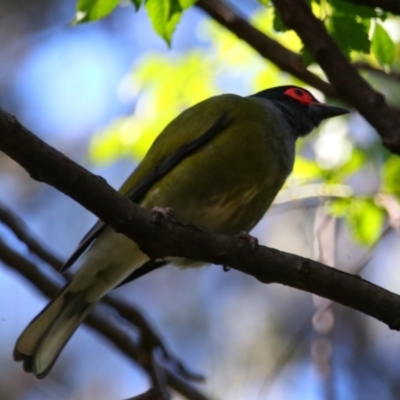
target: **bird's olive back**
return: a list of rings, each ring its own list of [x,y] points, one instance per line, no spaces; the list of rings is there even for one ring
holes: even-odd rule
[[[167,126],[157,139],[142,162],[121,189],[122,192],[136,184],[164,158],[183,145],[198,137],[210,128],[223,113],[227,111],[227,126],[203,147],[185,159],[151,188],[141,204],[149,209],[155,206],[172,207],[178,217],[221,232],[230,233],[251,229],[262,216],[283,184],[293,165],[294,139],[287,131],[288,127],[280,116],[280,112],[269,101],[253,98],[244,98],[234,95],[223,95],[208,99],[185,111]]]

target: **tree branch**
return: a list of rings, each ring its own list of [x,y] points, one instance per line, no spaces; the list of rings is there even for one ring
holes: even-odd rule
[[[360,76],[356,70],[346,59],[336,44],[327,32],[322,22],[316,18],[303,0],[273,0],[275,6],[280,12],[283,22],[289,27],[295,30],[309,50],[312,55],[325,72],[330,81],[340,94],[349,104],[353,105],[378,132],[382,138],[384,145],[393,153],[400,155],[400,110],[388,106],[382,94],[377,92]]]
[[[384,70],[373,66],[365,62],[360,61],[352,63],[353,66],[359,70],[363,70],[369,72],[371,72],[386,78],[391,79],[395,81],[400,82],[400,73],[396,71],[390,70],[387,72]]]
[[[125,302],[109,295],[102,299],[102,302],[115,309],[119,315],[131,323],[142,331],[140,345],[140,349],[143,349],[149,355],[155,348],[161,351],[163,357],[172,368],[181,376],[191,381],[204,382],[205,378],[202,376],[189,371],[178,359],[171,354],[157,334],[154,331],[154,329],[143,316],[142,314],[138,312],[135,308]]]
[[[101,178],[92,174],[46,144],[17,122],[15,118],[4,112],[0,112],[0,149],[22,166],[36,179],[48,183],[77,201],[117,231],[124,234],[136,242],[144,252],[154,259],[174,256],[227,266],[251,275],[263,283],[279,283],[310,292],[358,310],[383,322],[393,329],[400,330],[400,296],[394,294],[362,279],[305,258],[262,246],[252,249],[248,243],[236,237],[218,234],[184,223],[170,219],[155,222],[150,212],[136,205],[113,189]]]
[[[144,350],[132,340],[125,330],[114,324],[110,313],[103,307],[96,306],[86,319],[85,323],[102,335],[117,347],[122,353],[135,362],[140,364],[146,369],[147,366],[141,362],[141,356]],[[19,254],[12,250],[0,240],[0,260],[6,265],[23,276],[47,297],[52,298],[60,291],[61,287],[43,273],[31,262]],[[169,386],[186,397],[191,400],[210,400],[205,396],[178,376],[168,369],[162,370],[165,375]],[[118,313],[118,307],[122,302],[118,300],[109,298],[110,302]],[[125,314],[123,311],[122,316],[126,319],[129,306],[125,305]],[[135,328],[137,323],[134,323]]]
[[[243,18],[231,7],[218,0],[199,0],[196,5],[214,19],[233,33],[239,38],[243,40],[262,56],[270,61],[282,70],[287,72],[311,86],[319,90],[328,97],[333,98],[339,98],[337,91],[333,86],[306,69],[303,64],[301,56],[298,54],[289,50],[257,29]]]
[[[0,221],[7,226],[14,233],[17,238],[27,246],[30,252],[35,254],[41,259],[48,264],[52,266],[55,270],[59,271],[63,265],[62,261],[44,247],[34,236],[26,225],[25,222],[12,212],[2,205],[0,205]]]

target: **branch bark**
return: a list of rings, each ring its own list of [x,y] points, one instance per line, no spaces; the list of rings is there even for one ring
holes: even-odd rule
[[[287,26],[295,30],[326,74],[329,80],[347,102],[355,107],[378,132],[382,139],[385,146],[393,153],[400,155],[400,110],[388,106],[382,94],[373,90],[369,84],[359,75],[357,71],[346,59],[336,44],[327,32],[322,22],[316,18],[303,0],[273,0],[275,6],[279,11],[284,22]]]
[[[238,238],[214,233],[179,221],[169,220],[154,222],[151,213],[141,208],[122,196],[108,185],[105,180],[92,174],[46,144],[17,122],[15,118],[4,112],[0,112],[0,149],[7,154],[28,171],[32,177],[55,187],[81,204],[117,231],[124,234],[133,240],[152,258],[163,258],[167,256],[177,256],[230,267],[250,275],[264,283],[279,283],[310,292],[355,309],[386,323],[392,329],[400,330],[400,297],[380,287],[354,276],[305,258],[262,246],[252,249],[249,243]]]
[[[328,97],[333,98],[339,98],[337,91],[332,85],[306,69],[304,66],[300,55],[289,50],[257,29],[243,18],[231,7],[218,0],[199,0],[196,5],[214,19],[252,47],[263,57],[270,61],[282,70],[287,72],[311,86],[319,90]]]

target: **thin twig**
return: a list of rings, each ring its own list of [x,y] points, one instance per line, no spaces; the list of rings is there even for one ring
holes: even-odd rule
[[[148,352],[149,357],[148,362],[146,362],[147,367],[147,371],[150,371],[150,375],[153,386],[158,389],[160,400],[170,400],[171,396],[168,390],[167,386],[167,382],[166,378],[165,371],[158,362],[157,357],[156,350],[154,349],[150,352]],[[141,349],[148,347],[141,343],[139,347]]]
[[[359,70],[363,70],[377,74],[386,78],[391,79],[395,81],[400,82],[400,72],[394,71],[393,70],[387,71],[384,70],[373,66],[365,62],[358,61],[353,63],[353,66]]]
[[[102,299],[102,302],[113,308],[122,317],[131,323],[141,331],[141,336],[146,337],[147,350],[151,351],[156,348],[161,350],[164,360],[168,362],[172,369],[186,379],[198,382],[204,382],[204,377],[188,370],[180,360],[169,352],[164,344],[151,325],[140,312],[131,305],[110,295],[109,295]],[[42,244],[35,237],[23,220],[12,211],[0,204],[0,221],[7,225],[18,238],[36,255],[58,272],[63,264],[61,260],[53,254]],[[70,280],[70,274],[64,274],[64,277]]]
[[[115,309],[121,317],[125,319],[131,323],[141,331],[141,347],[148,353],[152,352],[154,349],[158,349],[165,360],[171,368],[184,378],[196,382],[204,382],[205,378],[202,376],[193,372],[189,371],[187,367],[180,362],[176,356],[172,355],[160,338],[155,332],[154,328],[150,324],[138,310],[133,306],[110,295],[108,295],[101,301]]]
[[[14,233],[17,238],[27,246],[30,252],[36,255],[45,262],[53,267],[54,269],[59,270],[63,264],[61,260],[52,253],[43,245],[39,241],[34,235],[29,228],[21,218],[13,212],[5,207],[4,205],[0,205],[0,221],[4,224]]]
[[[132,397],[125,400],[163,400],[159,392],[156,388],[151,388],[146,392],[142,394]]]
[[[274,383],[277,377],[281,374],[285,367],[288,363],[294,356],[299,349],[301,344],[305,338],[310,332],[310,322],[311,316],[303,321],[302,325],[298,328],[297,332],[289,340],[289,342],[280,355],[278,355],[276,360],[272,368],[268,373],[265,379],[263,384],[260,389],[257,398],[267,398]]]
[[[104,307],[100,305],[93,310],[86,319],[85,323],[94,329],[105,337],[118,348],[121,352],[134,361],[140,363],[138,356],[140,352],[140,348],[127,333],[125,329],[115,326],[114,322],[110,315]],[[55,296],[61,290],[61,285],[57,284],[51,279],[40,271],[37,266],[7,246],[0,240],[0,260],[6,265],[23,276],[46,296],[50,298]],[[167,369],[165,369],[166,378],[169,386],[186,397],[191,400],[207,400],[210,399],[201,393],[174,373]]]

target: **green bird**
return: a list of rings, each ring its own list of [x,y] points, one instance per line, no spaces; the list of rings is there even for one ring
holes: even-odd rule
[[[293,168],[296,139],[308,134],[325,119],[348,113],[346,109],[321,103],[307,90],[294,86],[282,86],[265,90],[248,97],[226,94],[210,98],[186,110],[170,123],[157,138],[143,160],[122,186],[120,192],[148,210],[158,206],[165,210],[171,207],[176,218],[207,228],[219,233],[236,235],[244,231],[249,232],[262,218]],[[83,239],[75,252],[66,263],[66,269],[79,258],[80,268],[73,278],[28,326],[18,338],[13,354],[17,361],[23,361],[25,370],[41,378],[46,376],[68,340],[96,303],[112,289],[157,267],[163,263],[151,261],[139,248],[136,243],[99,221]],[[198,262],[187,260],[171,260],[183,266],[199,266]]]

